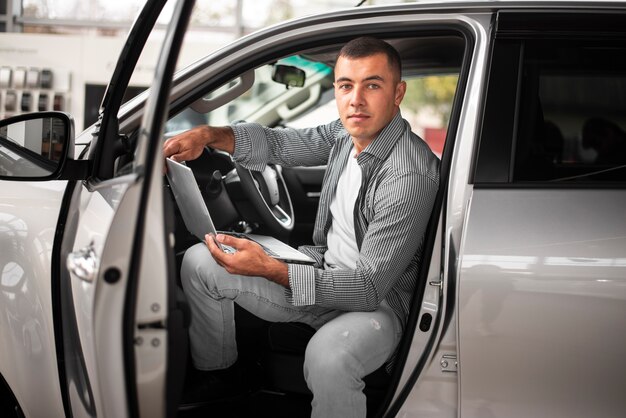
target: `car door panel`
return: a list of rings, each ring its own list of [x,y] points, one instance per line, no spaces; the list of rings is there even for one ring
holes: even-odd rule
[[[167,298],[168,269],[166,253],[171,250],[165,232],[163,208],[162,163],[159,151],[163,117],[154,115],[163,112],[163,102],[177,53],[163,52],[157,67],[156,83],[167,79],[164,88],[156,88],[147,103],[132,159],[125,158],[126,174],[115,178],[116,171],[105,164],[116,155],[117,132],[110,132],[118,126],[109,113],[117,111],[103,105],[108,133],[100,130],[96,149],[92,147],[91,154],[97,159],[106,156],[95,168],[100,175],[114,174],[112,178],[102,181],[96,177],[82,184],[71,200],[69,212],[78,214],[77,227],[65,235],[65,243],[73,242],[68,258],[68,266],[72,280],[72,292],[75,301],[82,291],[87,294],[86,303],[80,305],[82,317],[78,326],[82,346],[86,354],[86,378],[91,381],[97,413],[104,416],[165,416],[167,400],[165,396],[168,345],[166,321],[169,308]],[[164,43],[171,47],[180,31],[177,24],[184,11],[190,11],[193,2],[180,1],[177,6]],[[88,413],[70,393],[70,410],[79,417]],[[117,78],[128,81],[132,65],[116,71]],[[139,38],[148,38],[144,32]]]
[[[83,357],[85,371],[68,371],[68,381],[83,380],[81,387],[91,389],[94,405],[84,402],[84,393],[76,391],[75,385],[69,384],[71,409],[75,415],[90,416],[100,413],[109,413],[115,416],[124,416],[125,402],[124,362],[120,353],[122,348],[121,335],[114,331],[115,327],[121,327],[124,297],[116,297],[115,292],[123,291],[126,276],[114,282],[105,279],[105,274],[113,265],[121,271],[126,268],[129,260],[125,261],[124,252],[112,255],[110,248],[121,250],[130,244],[116,241],[116,229],[112,229],[115,218],[125,216],[122,229],[127,233],[125,241],[129,242],[128,232],[133,230],[131,223],[135,219],[123,210],[136,197],[130,191],[137,176],[131,175],[124,178],[119,178],[94,186],[87,183],[78,185],[73,195],[73,205],[70,209],[70,216],[75,216],[74,224],[66,232],[66,240],[73,240],[66,258],[83,256],[84,263],[92,262],[90,274],[68,263],[68,270],[71,283],[69,292],[72,299],[78,339],[74,344],[80,344],[80,350],[75,350],[75,354]],[[116,399],[115,403],[105,400]],[[111,327],[106,333],[104,327]]]
[[[166,240],[163,228],[147,228],[138,254],[135,243],[138,217],[143,186],[140,176],[130,175],[95,186],[90,190],[84,185],[75,200],[80,203],[76,240],[73,248],[75,253],[91,247],[93,259],[97,260],[97,269],[92,282],[71,272],[73,301],[76,306],[78,329],[83,330],[80,338],[91,387],[93,391],[97,412],[107,416],[128,416],[128,391],[136,391],[139,397],[138,402],[146,416],[158,416],[165,411],[165,397],[154,398],[154,394],[164,392],[167,348],[165,323],[167,312],[167,291]],[[149,210],[142,216],[144,222],[159,226],[164,218],[161,206],[162,199],[160,176],[156,176],[151,188]],[[131,354],[137,366],[136,381],[128,378],[128,324],[130,320],[134,332],[130,339],[136,348]],[[129,285],[134,259],[128,255],[136,255],[139,260],[138,290],[130,295]],[[89,416],[83,402],[79,402],[80,394],[70,393],[73,413],[82,416]],[[129,305],[128,299],[138,299]]]
[[[459,309],[460,408],[462,416],[475,417],[493,416],[576,417],[595,416],[616,417],[622,415],[626,404],[620,390],[626,384],[622,354],[626,339],[621,331],[626,325],[626,265],[624,255],[626,231],[624,173],[619,157],[609,166],[586,155],[585,126],[600,113],[623,124],[624,102],[613,99],[626,93],[624,46],[615,39],[623,35],[623,15],[610,13],[585,15],[567,10],[540,16],[512,11],[499,13],[496,25],[481,136],[475,159],[474,187],[465,228],[460,258]],[[598,37],[599,29],[610,35]]]
[[[78,184],[73,194],[73,199],[78,202],[78,207],[71,211],[66,230],[67,237],[73,237],[73,242],[65,242],[66,251],[62,251],[62,259],[67,260],[69,285],[61,300],[61,304],[69,304],[72,308],[65,312],[63,331],[65,335],[67,356],[81,357],[80,361],[66,371],[69,382],[81,382],[68,385],[71,406],[73,413],[81,413],[93,416],[103,409],[99,386],[96,346],[93,329],[95,314],[94,310],[98,277],[98,270],[107,234],[111,224],[116,207],[111,201],[107,201],[101,193],[92,193],[82,184]],[[81,271],[70,266],[72,257],[77,262],[89,263],[93,269],[89,271]]]
[[[143,243],[141,247],[141,264],[139,268],[140,274],[134,316],[135,327],[133,336],[135,364],[137,368],[136,381],[139,411],[142,416],[152,417],[165,416],[168,403],[174,400],[166,398],[167,377],[168,366],[178,367],[182,359],[176,359],[176,363],[169,364],[168,350],[175,350],[176,343],[168,344],[168,334],[171,326],[166,326],[173,308],[168,301],[168,292],[174,291],[170,285],[175,276],[170,275],[173,262],[171,258],[171,237],[162,224],[165,218],[163,205],[164,199],[161,179],[162,165],[156,164],[150,189],[150,202],[143,214],[145,225]]]
[[[593,416],[617,417],[623,414],[626,404],[620,390],[626,385],[626,376],[614,372],[616,365],[624,363],[621,347],[626,346],[626,338],[622,331],[626,326],[626,261],[623,250],[626,246],[626,221],[622,208],[626,207],[626,193],[622,190],[497,190],[474,190],[463,247],[459,301],[459,340],[461,368],[461,410],[464,417],[507,416],[551,417],[556,416],[582,417]]]

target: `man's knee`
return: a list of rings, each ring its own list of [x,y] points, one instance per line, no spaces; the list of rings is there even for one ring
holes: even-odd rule
[[[363,369],[357,357],[351,352],[350,335],[349,331],[337,332],[326,332],[322,327],[312,338],[307,346],[305,354],[305,363],[304,367],[305,377],[308,382],[321,378],[325,380],[328,379],[358,378],[362,377]]]
[[[191,287],[198,289],[214,290],[217,286],[216,282],[222,275],[223,269],[217,263],[211,255],[207,247],[202,242],[189,248],[184,255],[181,268],[181,279],[183,287],[186,291]]]

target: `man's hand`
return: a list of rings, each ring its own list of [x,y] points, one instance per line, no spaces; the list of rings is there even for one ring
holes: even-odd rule
[[[231,154],[234,152],[234,135],[231,127],[220,127],[198,126],[173,137],[166,141],[163,146],[163,151],[165,158],[169,157],[178,162],[193,160],[200,156],[205,146],[209,146],[213,148],[227,152]]]
[[[250,276],[259,276],[264,277],[285,287],[289,288],[288,269],[287,264],[271,257],[267,255],[260,245],[253,241],[246,239],[242,239],[223,234],[218,234],[217,236],[209,235],[205,235],[205,242],[214,258],[228,273]],[[221,250],[214,240],[222,244],[227,245],[236,249],[236,253],[230,254],[226,253]]]

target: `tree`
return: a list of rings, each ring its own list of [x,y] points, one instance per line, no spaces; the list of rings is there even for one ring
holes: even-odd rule
[[[439,116],[442,126],[447,125],[450,115],[453,100],[456,89],[458,79],[458,75],[455,74],[451,75],[438,75],[428,76],[407,80],[407,92],[402,103],[403,107],[415,113],[428,108],[434,112]]]

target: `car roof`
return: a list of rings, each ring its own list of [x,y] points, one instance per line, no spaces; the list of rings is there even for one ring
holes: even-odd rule
[[[478,13],[496,13],[502,11],[522,12],[526,11],[533,12],[540,10],[556,13],[567,10],[576,12],[595,11],[626,11],[626,0],[603,0],[599,1],[579,0],[463,0],[421,0],[416,2],[355,7],[315,14],[281,22],[246,35],[227,46],[210,54],[178,72],[175,77],[175,86],[208,65],[212,61],[216,61],[233,52],[244,49],[249,45],[263,39],[269,39],[280,36],[287,31],[294,31],[314,25],[322,25],[330,22],[351,19],[383,18],[387,16],[421,13],[429,14],[458,15]],[[402,58],[406,74],[422,74],[430,68],[443,72],[447,68],[454,72],[460,65],[458,49],[465,45],[460,38],[453,36],[443,37],[439,36],[425,42],[425,37],[420,37],[421,41],[418,45],[414,39],[397,38],[388,40],[398,49]],[[332,67],[341,44],[327,45],[305,51],[304,55],[314,61],[323,62]],[[147,92],[127,103],[126,110],[138,106],[146,98]],[[432,61],[428,62],[424,57],[432,57]]]
[[[349,15],[355,17],[363,17],[369,15],[375,16],[380,13],[395,12],[415,12],[452,13],[495,12],[503,10],[547,10],[552,9],[556,11],[564,9],[597,10],[607,10],[626,9],[626,0],[600,0],[596,1],[584,0],[417,0],[412,2],[378,5],[366,5],[358,7],[345,8],[334,11],[314,14],[279,23],[259,31],[262,32],[275,26],[282,26],[287,23],[305,23],[312,20],[330,20]]]
[[[536,8],[586,7],[596,8],[605,6],[610,7],[615,7],[615,5],[626,5],[626,0],[416,0],[412,2],[404,2],[376,5],[361,6],[360,9],[377,8],[392,8],[403,7],[410,8],[445,9],[466,10],[479,8],[482,9],[494,9],[525,8],[531,7]]]

